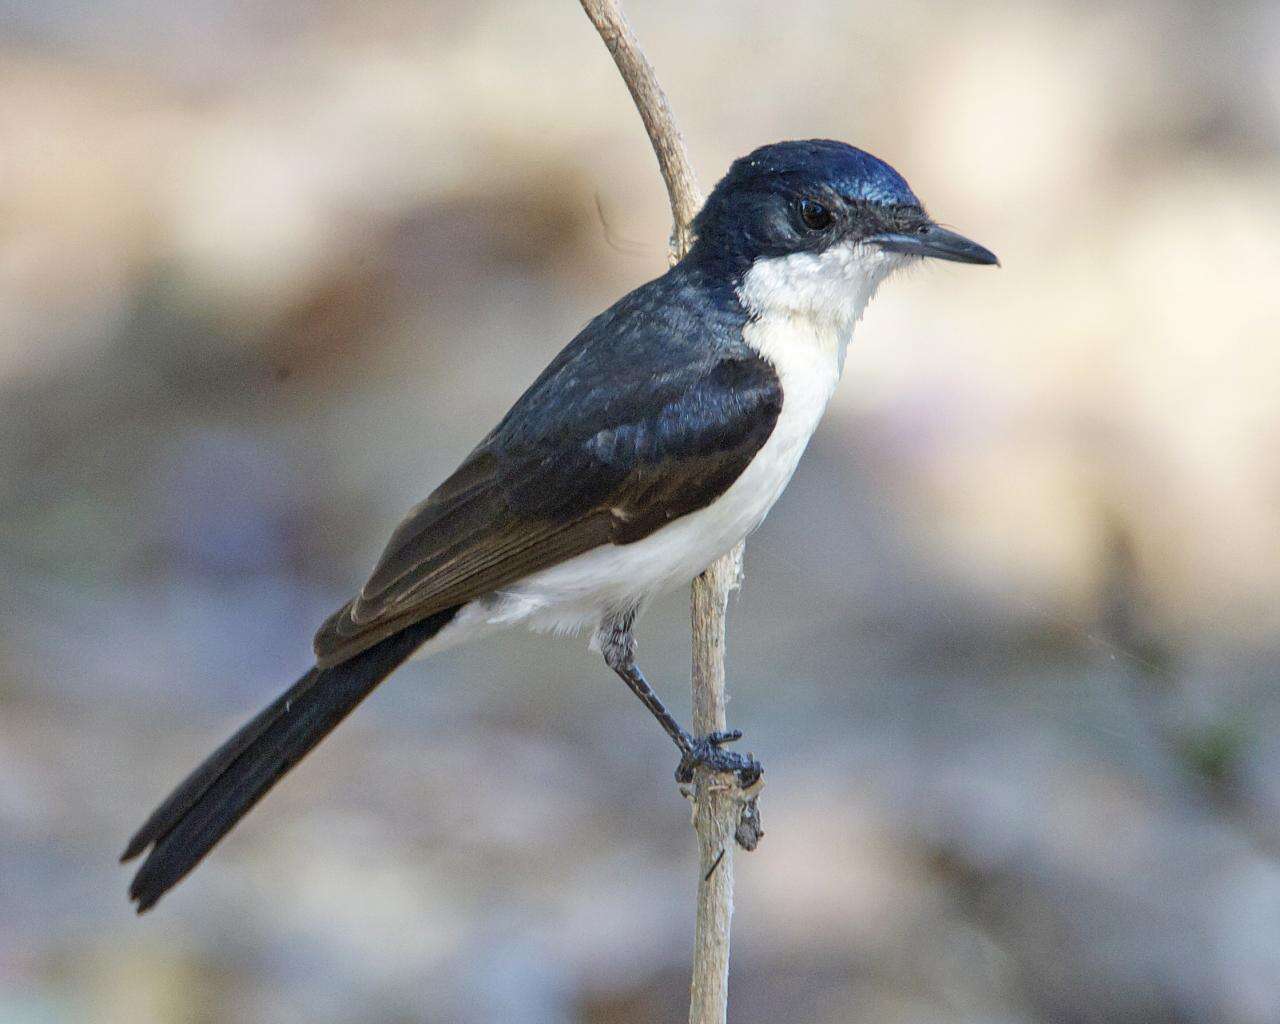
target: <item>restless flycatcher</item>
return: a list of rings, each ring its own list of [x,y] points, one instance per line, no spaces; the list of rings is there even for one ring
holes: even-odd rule
[[[600,313],[567,345],[463,463],[398,526],[364,587],[321,626],[315,638],[316,665],[198,767],[157,809],[127,845],[124,860],[150,849],[129,891],[143,912],[188,873],[260,798],[402,662],[518,624],[563,633],[589,629],[605,660],[652,712],[679,748],[683,777],[698,763],[723,769],[740,763],[720,746],[733,736],[692,737],[667,711],[635,663],[632,630],[636,617],[656,593],[687,582],[761,523],[786,486],[836,387],[853,329],[882,281],[912,260],[931,258],[995,265],[992,252],[932,221],[901,175],[881,160],[841,142],[817,140],[766,145],[734,163],[694,221],[695,242],[684,260]]]

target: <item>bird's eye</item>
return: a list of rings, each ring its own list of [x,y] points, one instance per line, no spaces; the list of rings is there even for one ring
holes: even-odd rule
[[[824,205],[814,200],[806,198],[801,200],[799,207],[801,218],[807,228],[814,231],[823,230],[831,224],[833,217],[829,209]]]

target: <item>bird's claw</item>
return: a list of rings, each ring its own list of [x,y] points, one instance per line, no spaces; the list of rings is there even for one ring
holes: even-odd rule
[[[714,732],[691,740],[690,748],[684,753],[676,770],[676,781],[683,784],[692,783],[695,769],[700,766],[705,767],[714,772],[736,774],[739,784],[745,789],[753,784],[762,776],[763,768],[751,754],[742,755],[722,749],[724,745],[741,739],[743,734],[740,729]]]

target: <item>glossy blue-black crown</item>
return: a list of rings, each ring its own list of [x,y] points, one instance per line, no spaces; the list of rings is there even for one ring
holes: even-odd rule
[[[918,200],[903,177],[888,164],[869,153],[839,141],[818,139],[782,142],[764,146],[735,161],[725,176],[716,186],[716,192],[737,190],[754,186],[767,187],[791,183],[800,186],[825,187],[847,198],[881,204],[918,205]]]

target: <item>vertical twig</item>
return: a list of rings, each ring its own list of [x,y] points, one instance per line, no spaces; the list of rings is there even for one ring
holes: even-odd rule
[[[690,163],[683,138],[676,125],[667,99],[617,0],[581,0],[581,5],[609,50],[632,97],[653,147],[668,194],[673,217],[670,258],[673,264],[686,254],[691,243],[690,224],[703,203],[703,197]]]
[[[733,775],[719,775],[700,768],[695,774],[694,826],[698,841],[700,866],[693,966],[690,997],[690,1024],[724,1024],[726,1019],[731,920],[733,909],[734,865],[733,855],[734,837],[744,804]],[[724,661],[728,595],[739,585],[744,545],[740,543],[728,554],[720,558],[692,583],[692,652],[693,730],[700,735],[727,729]]]
[[[761,780],[744,790],[734,773],[718,774],[699,767],[693,784],[694,824],[701,854],[689,1019],[691,1024],[724,1024],[726,1018],[731,916],[733,908],[733,843],[752,850],[762,834],[755,799]],[[582,7],[607,46],[633,98],[654,149],[668,193],[673,217],[670,257],[673,263],[685,255],[692,241],[689,225],[704,201],[664,92],[616,0],[580,0]],[[726,729],[725,664],[725,618],[729,595],[740,583],[743,548],[741,542],[694,581],[692,589],[692,671],[693,727],[696,734],[702,735]]]

